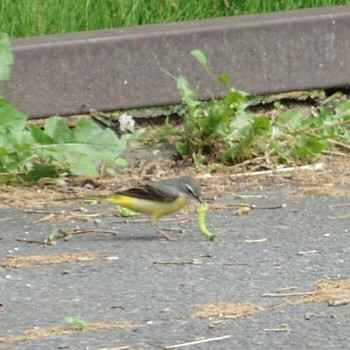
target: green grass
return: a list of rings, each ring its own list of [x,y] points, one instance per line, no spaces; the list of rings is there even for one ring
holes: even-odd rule
[[[71,32],[111,28],[145,24],[150,24],[188,20],[253,13],[267,12],[345,4],[350,3],[350,0],[300,0],[296,1],[286,0],[272,1],[242,0],[112,0],[8,0],[0,0],[0,32],[6,32],[12,37],[24,37],[38,35]]]

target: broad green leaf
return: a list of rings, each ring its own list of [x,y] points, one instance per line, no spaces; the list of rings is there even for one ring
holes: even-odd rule
[[[336,107],[336,114],[338,115],[345,120],[349,120],[350,118],[350,101],[347,101],[341,104]]]
[[[324,149],[324,145],[322,143],[319,139],[311,135],[305,135],[300,138],[298,142],[298,146],[297,153],[300,157],[305,158],[313,157],[315,155],[319,153]]]
[[[249,103],[247,97],[249,95],[241,91],[236,90],[232,88],[227,91],[225,96],[224,99],[224,104],[234,110],[245,110]]]
[[[77,153],[75,154],[72,152],[68,153],[67,154],[67,159],[69,163],[69,167],[68,168],[71,174],[78,176],[98,176],[99,174],[97,170],[96,166],[88,155],[81,153]]]
[[[176,141],[175,147],[176,145],[176,149],[181,156],[185,156],[189,154],[189,149],[187,145],[185,143],[178,141],[177,143]]]
[[[126,167],[128,164],[127,160],[123,158],[117,158],[116,160],[115,158],[114,164],[121,167]]]
[[[18,145],[11,148],[0,148],[0,168],[1,172],[21,172],[26,171],[31,168],[31,164],[33,159],[33,152],[29,144],[24,144],[22,145]]]
[[[36,145],[37,152],[40,156],[51,160],[52,164],[56,164],[56,166],[62,166],[74,175],[83,175],[98,176],[97,166],[98,162],[104,161],[110,164],[115,164],[115,160],[118,159],[125,147],[123,142],[120,141],[114,132],[109,129],[103,129],[90,120],[79,120],[76,125],[73,131],[67,128],[62,118],[54,117],[45,126],[45,130],[50,136],[45,133],[42,133],[35,128],[31,129],[34,133],[37,140],[46,142],[46,144]],[[59,131],[67,136],[60,138]]]
[[[268,134],[271,130],[271,122],[269,118],[267,117],[262,116],[258,117],[254,117],[252,122],[251,124],[253,132],[255,136],[259,136]]]
[[[59,176],[57,171],[53,165],[48,165],[44,164],[34,163],[32,168],[28,173],[28,174],[22,177],[25,181],[31,182],[35,182],[41,178],[48,177],[55,177]]]
[[[191,51],[191,53],[199,62],[199,63],[207,69],[209,69],[207,57],[205,55],[202,51],[197,49],[198,50],[195,50]]]
[[[105,172],[110,175],[115,175],[116,173],[115,169],[112,167],[108,166],[105,168]]]
[[[303,118],[302,114],[297,110],[296,109],[292,109],[287,111],[282,115],[278,117],[277,124],[281,127],[287,128],[290,131],[294,131],[300,128]]]
[[[230,80],[228,74],[224,73],[220,73],[222,74],[219,74],[218,79],[224,86],[228,87],[230,83]]]
[[[74,138],[73,133],[70,129],[68,125],[64,120],[63,118],[58,116],[55,116],[50,118],[46,121],[44,126],[44,130],[47,135],[52,138],[53,142],[58,144],[69,143],[74,142]]]
[[[30,131],[33,138],[35,142],[37,142],[40,144],[52,144],[54,143],[52,138],[48,135],[40,128],[36,125],[32,124],[28,126],[29,131]]]
[[[11,50],[10,42],[9,37],[6,33],[0,33],[0,80],[8,80],[10,75],[10,67],[13,63],[13,58]]]
[[[186,78],[184,76],[180,75],[177,80],[177,87],[179,92],[182,97],[183,101],[187,106],[191,108],[195,108],[198,104],[196,100],[196,95]]]
[[[6,100],[0,99],[0,146],[7,147],[13,147],[21,142],[22,138],[24,135],[24,131],[27,119],[25,115],[17,110],[8,102]]]
[[[124,150],[125,146],[117,136],[111,129],[103,129],[94,123],[89,120],[79,120],[75,128],[74,132],[75,142],[79,143],[84,144],[90,157],[94,157],[95,159],[112,160],[118,158]]]

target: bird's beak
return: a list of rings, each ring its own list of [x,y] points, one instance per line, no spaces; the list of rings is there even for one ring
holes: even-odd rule
[[[204,200],[199,196],[198,197],[197,195],[196,200],[203,205],[205,204]]]

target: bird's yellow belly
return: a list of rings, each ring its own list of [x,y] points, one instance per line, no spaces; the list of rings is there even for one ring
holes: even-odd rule
[[[106,198],[104,202],[112,203],[140,213],[148,214],[151,218],[151,221],[153,224],[157,222],[160,217],[174,213],[178,211],[185,206],[188,202],[187,197],[183,196],[179,196],[175,201],[171,202],[161,202],[149,200],[130,197],[122,195],[115,195],[111,198]]]

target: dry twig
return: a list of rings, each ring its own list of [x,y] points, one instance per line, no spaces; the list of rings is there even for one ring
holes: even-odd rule
[[[201,344],[210,342],[224,340],[224,339],[228,339],[232,336],[230,335],[225,335],[225,336],[209,338],[195,341],[188,342],[180,344],[175,345],[165,346],[165,349],[167,350],[174,349],[187,346]]]
[[[266,297],[283,297],[294,296],[298,296],[313,295],[317,293],[315,292],[292,292],[288,293],[265,293],[261,296]]]
[[[228,209],[240,207],[246,207],[250,209],[277,209],[284,208],[287,206],[284,203],[276,205],[268,205],[264,206],[246,203],[238,203],[236,204],[219,205],[217,204],[213,206],[213,207],[220,210],[223,209]]]
[[[130,346],[121,346],[121,347],[105,348],[97,349],[100,350],[126,350],[130,349]]]
[[[305,312],[304,317],[306,320],[310,320],[312,318],[336,318],[336,316],[332,314],[331,315],[323,314],[318,314],[306,313]]]
[[[246,240],[243,242],[248,243],[259,243],[267,241],[267,238],[263,238],[263,239],[250,240]]]
[[[335,300],[329,300],[328,303],[329,306],[341,306],[348,305],[350,303],[350,299],[348,297],[347,299]]]
[[[328,217],[332,220],[343,219],[348,219],[350,218],[350,214],[346,214],[344,215],[334,216]]]
[[[32,243],[44,245],[48,245],[52,246],[55,245],[54,241],[45,241],[33,240],[22,238],[16,238],[16,241],[26,243]]]
[[[164,260],[154,261],[153,264],[158,264],[169,265],[173,264],[178,265],[182,265],[189,264],[198,265],[202,263],[197,259],[191,259],[189,260]]]
[[[277,173],[294,171],[303,170],[310,170],[317,171],[324,170],[324,165],[321,163],[315,163],[317,164],[312,164],[300,166],[282,168],[278,169],[261,171],[251,172],[247,172],[235,174],[231,174],[229,177],[232,179],[239,177],[251,176],[270,175]]]
[[[302,256],[314,254],[317,254],[318,252],[318,250],[311,250],[309,251],[301,251],[297,253],[297,255]]]
[[[72,234],[76,234],[93,233],[102,233],[111,234],[115,236],[117,236],[119,233],[115,231],[111,230],[103,229],[75,229],[72,233]]]
[[[340,203],[342,204],[337,204],[327,206],[331,209],[341,207],[350,207],[350,203]]]
[[[264,329],[264,332],[287,332],[287,334],[290,330],[290,327],[286,324],[281,324],[281,327],[279,328]]]

